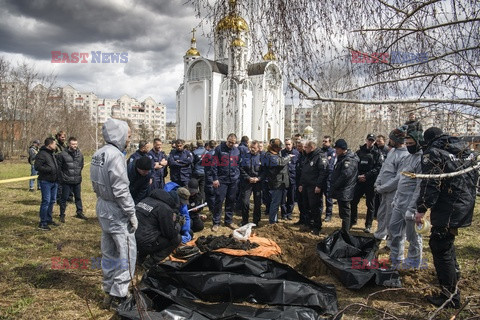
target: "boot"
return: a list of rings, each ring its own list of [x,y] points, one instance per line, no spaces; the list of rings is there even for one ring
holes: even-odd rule
[[[427,301],[434,305],[438,307],[442,306],[451,296],[452,295],[448,289],[447,291],[444,287],[439,295],[429,296],[427,296]],[[460,302],[460,293],[458,292],[454,294],[450,302],[448,302],[445,306],[445,308],[450,308],[459,309],[461,305]],[[451,290],[454,291],[456,290]]]

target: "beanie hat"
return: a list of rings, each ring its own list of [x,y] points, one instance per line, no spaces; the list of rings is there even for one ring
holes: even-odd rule
[[[152,160],[147,156],[143,156],[139,158],[136,161],[135,167],[141,170],[150,170],[152,167]]]
[[[343,139],[338,139],[335,143],[334,147],[336,148],[340,148],[344,150],[347,150],[348,148],[347,142]]]
[[[181,187],[176,190],[176,191],[179,198],[181,204],[184,205],[188,205],[189,203],[189,201],[190,193],[188,189],[183,187]]]
[[[408,128],[409,127],[405,125],[395,129],[390,132],[389,137],[392,140],[396,143],[399,144],[403,144],[406,136],[406,132]]]
[[[199,193],[199,184],[197,179],[193,178],[188,182],[188,189],[190,193],[190,194],[194,194]]]
[[[413,139],[419,147],[423,145],[423,136],[422,131],[414,130],[408,130],[407,133],[407,137],[409,137]]]
[[[440,128],[436,127],[431,127],[425,131],[424,134],[424,139],[426,144],[429,144],[431,141],[440,136],[444,133],[443,132]]]

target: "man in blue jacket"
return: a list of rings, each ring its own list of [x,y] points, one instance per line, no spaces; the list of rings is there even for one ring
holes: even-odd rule
[[[185,141],[181,139],[177,139],[175,143],[175,148],[170,153],[168,160],[168,164],[170,167],[170,177],[171,181],[176,183],[180,186],[186,186],[192,175],[192,170],[193,156],[191,152],[185,149],[184,150]]]
[[[178,217],[181,225],[180,233],[182,240],[183,245],[188,242],[192,239],[193,233],[191,230],[191,221],[189,213],[188,208],[190,193],[187,188],[181,187],[177,184],[173,182],[170,182],[165,185],[164,190],[168,192],[175,202],[179,204],[179,213]]]
[[[253,221],[258,227],[261,216],[261,197],[262,185],[260,179],[260,171],[261,167],[260,156],[258,145],[258,141],[255,140],[250,143],[250,151],[244,154],[242,154],[240,162],[240,170],[242,183],[240,183],[241,189],[240,195],[242,214],[242,226],[249,222],[250,198],[253,192],[254,202]]]
[[[159,188],[163,188],[165,184],[164,178],[166,174],[165,170],[168,163],[165,154],[162,149],[162,141],[158,138],[154,138],[153,148],[148,152],[147,156],[152,160],[152,183],[150,186],[150,190],[158,189]]]
[[[202,159],[201,163],[204,168],[205,184],[204,191],[205,197],[205,201],[207,202],[210,213],[214,211],[215,195],[215,191],[213,187],[213,183],[212,170],[211,171],[213,160],[213,156],[215,152],[215,149],[217,145],[214,140],[210,140],[206,145],[206,152]]]
[[[202,164],[202,160],[203,156],[207,153],[207,151],[204,146],[204,142],[201,140],[197,140],[197,148],[193,152],[193,171],[192,176],[198,181],[199,187],[199,191],[201,198],[202,203],[205,198],[204,187],[205,189],[205,172],[204,167]]]
[[[225,200],[225,226],[235,230],[238,226],[233,223],[233,213],[240,172],[239,168],[240,152],[236,146],[237,138],[233,132],[227,136],[227,141],[222,143],[216,147],[212,160],[213,160],[211,170],[213,182],[213,186],[216,190],[215,206],[214,206],[212,231],[216,232],[220,225],[222,206]]]

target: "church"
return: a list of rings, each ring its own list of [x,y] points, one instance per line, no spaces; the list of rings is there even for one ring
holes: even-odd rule
[[[183,81],[176,93],[176,109],[177,137],[188,141],[199,140],[225,140],[229,133],[235,133],[239,139],[246,134],[252,140],[268,141],[272,138],[284,139],[284,117],[285,117],[282,73],[277,63],[271,42],[268,43],[268,51],[261,62],[251,63],[251,36],[248,24],[238,13],[235,0],[229,0],[229,13],[219,21],[215,28],[214,37],[214,59],[210,60],[202,56],[196,47],[195,28],[192,32],[191,47],[184,56],[184,74]]]

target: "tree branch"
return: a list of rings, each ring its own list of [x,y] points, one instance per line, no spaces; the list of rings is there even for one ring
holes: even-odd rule
[[[426,103],[446,103],[464,105],[468,105],[473,107],[480,108],[480,102],[474,102],[478,100],[470,99],[442,99],[424,98],[412,99],[380,100],[366,100],[348,99],[344,99],[324,97],[320,96],[314,97],[309,96],[306,92],[292,82],[290,82],[290,85],[301,94],[308,100],[326,102],[333,102],[355,104],[385,105],[390,104],[403,104]]]
[[[480,18],[471,18],[473,19],[460,20],[456,21],[452,21],[445,23],[414,29],[416,28],[374,28],[360,29],[352,30],[352,32],[369,32],[388,31],[392,31],[394,32],[401,31],[422,32],[447,26],[467,23],[472,22],[480,21]]]
[[[408,172],[404,171],[400,173],[403,175],[409,177],[413,179],[445,179],[450,178],[461,175],[480,168],[480,163],[468,168],[454,172],[438,174],[417,174],[412,172]]]
[[[431,73],[411,76],[403,78],[389,80],[379,81],[368,84],[362,86],[347,90],[343,91],[333,91],[339,94],[343,94],[352,92],[356,91],[373,86],[386,84],[391,83],[393,83],[415,79],[427,77],[435,77],[445,75],[452,76],[467,77],[471,77],[480,78],[480,76],[476,74],[459,73],[451,72],[439,72],[437,73]]]

